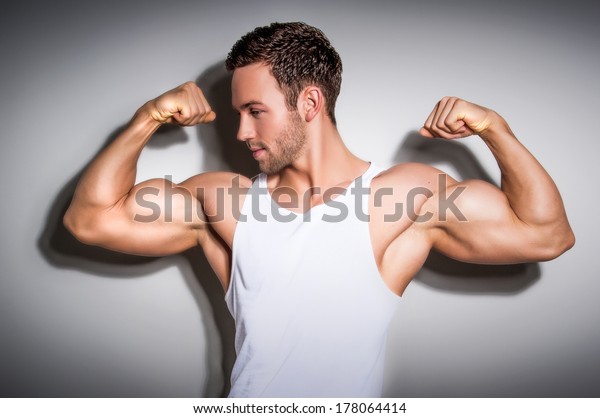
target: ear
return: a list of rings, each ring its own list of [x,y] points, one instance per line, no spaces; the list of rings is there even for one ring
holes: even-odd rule
[[[307,86],[302,92],[299,97],[299,110],[303,116],[306,122],[312,121],[324,108],[324,97],[322,93],[320,88],[316,86]]]

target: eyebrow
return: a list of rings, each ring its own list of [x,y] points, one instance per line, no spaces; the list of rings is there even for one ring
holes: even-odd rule
[[[254,105],[263,105],[265,104],[259,101],[253,100],[246,103],[245,103],[239,107],[240,110],[244,110]],[[239,110],[234,107],[233,108],[235,110]]]

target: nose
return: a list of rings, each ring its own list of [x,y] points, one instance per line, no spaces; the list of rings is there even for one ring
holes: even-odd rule
[[[244,114],[240,116],[239,126],[237,134],[237,139],[240,141],[245,142],[254,138],[255,134],[254,129],[252,124]]]

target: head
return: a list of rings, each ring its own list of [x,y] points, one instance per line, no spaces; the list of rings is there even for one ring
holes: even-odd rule
[[[232,82],[232,104],[240,116],[239,126],[237,135],[239,140],[245,142],[259,164],[261,171],[270,174],[274,174],[291,165],[304,153],[308,135],[306,122],[318,114],[318,106],[313,106],[319,95],[315,88],[309,86],[303,95],[302,115],[298,108],[292,112],[288,109],[285,97],[267,66],[261,63],[255,63],[236,69],[233,75]],[[311,95],[315,96],[310,101]]]
[[[307,86],[314,85],[321,89],[325,102],[325,109],[327,115],[335,126],[335,104],[340,91],[341,83],[342,66],[341,59],[324,34],[318,29],[301,22],[273,23],[269,26],[259,27],[245,35],[234,44],[226,60],[226,68],[230,71],[253,64],[260,63],[266,65],[277,82],[286,99],[286,105],[290,111],[295,111],[299,95]]]

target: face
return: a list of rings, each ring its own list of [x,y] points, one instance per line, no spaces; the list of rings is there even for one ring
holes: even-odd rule
[[[234,109],[240,114],[240,126],[238,132],[238,139],[245,142],[257,161],[262,172],[273,174],[292,164],[296,159],[302,155],[306,141],[306,135],[304,123],[298,112],[288,110],[284,96],[267,66],[260,64],[253,64],[234,70],[232,82],[232,102]]]

